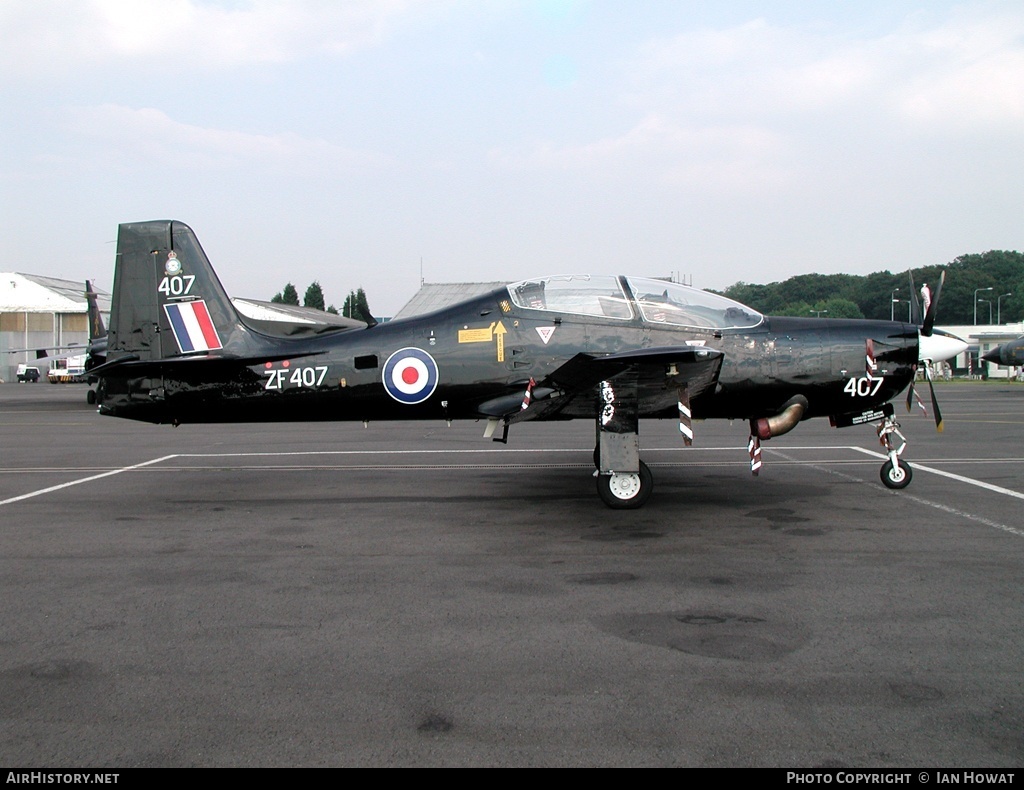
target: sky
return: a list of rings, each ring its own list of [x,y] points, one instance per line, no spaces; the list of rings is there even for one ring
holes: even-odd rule
[[[339,308],[348,292],[362,286],[375,315],[393,315],[426,282],[495,281],[580,272],[674,276],[701,288],[722,289],[736,282],[767,283],[810,272],[859,274],[946,263],[965,253],[1024,249],[1024,4],[1017,0],[698,2],[685,0],[10,0],[0,0],[0,270],[85,280],[110,290],[118,223],[172,218],[191,225],[231,295],[267,300],[291,281],[302,295],[314,279]]]

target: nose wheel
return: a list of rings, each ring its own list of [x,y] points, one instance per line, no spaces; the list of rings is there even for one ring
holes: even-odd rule
[[[908,486],[912,479],[912,470],[908,464],[897,458],[894,466],[893,461],[889,460],[881,467],[880,474],[881,480],[885,486],[891,489],[902,489]]]

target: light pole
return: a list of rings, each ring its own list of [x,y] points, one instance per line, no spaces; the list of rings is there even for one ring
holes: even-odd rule
[[[899,286],[892,291],[891,298],[891,321],[894,321],[894,305],[900,301],[895,298],[896,293],[900,291]]]
[[[988,324],[991,325],[991,316],[992,318],[991,311],[991,299],[979,299],[978,302],[987,302],[989,310],[989,317]]]
[[[828,310],[816,310],[812,309],[808,311],[811,313],[815,313],[816,317],[820,318],[823,312],[824,313],[828,314]]]
[[[1012,292],[1008,292],[1008,293],[1000,295],[997,299],[997,324],[1001,324],[1001,298],[1012,295]]]
[[[978,293],[982,291],[991,291],[995,289],[992,287],[985,288],[981,288],[975,289],[974,296],[975,300],[974,307],[974,325],[977,325],[977,313]]]

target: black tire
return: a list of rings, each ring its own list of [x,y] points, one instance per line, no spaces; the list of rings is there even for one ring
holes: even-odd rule
[[[87,392],[87,404],[91,405],[95,404],[96,400],[96,391],[90,388]]]
[[[597,488],[599,496],[606,505],[613,509],[635,509],[641,507],[648,499],[653,489],[653,477],[648,467],[644,462],[640,461],[639,474],[616,474],[612,475],[602,474],[597,475]]]
[[[885,486],[891,489],[902,489],[908,486],[912,479],[912,470],[910,466],[901,460],[897,458],[897,467],[895,470],[891,460],[887,461],[881,468],[880,473],[881,480]]]

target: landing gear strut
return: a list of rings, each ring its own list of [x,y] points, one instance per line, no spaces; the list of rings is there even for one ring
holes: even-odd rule
[[[639,457],[638,414],[638,377],[635,368],[626,371],[610,380],[601,382],[598,389],[597,442],[594,455],[597,490],[600,498],[609,507],[615,509],[633,509],[641,507],[648,499],[653,489],[653,477],[648,467]]]
[[[902,489],[910,484],[912,477],[912,468],[899,457],[902,453],[906,446],[906,440],[899,429],[899,425],[890,413],[883,420],[879,425],[877,430],[880,442],[888,455],[888,459],[881,468],[880,473],[881,480],[885,486],[891,489]],[[894,435],[898,437],[899,447],[893,440]]]

